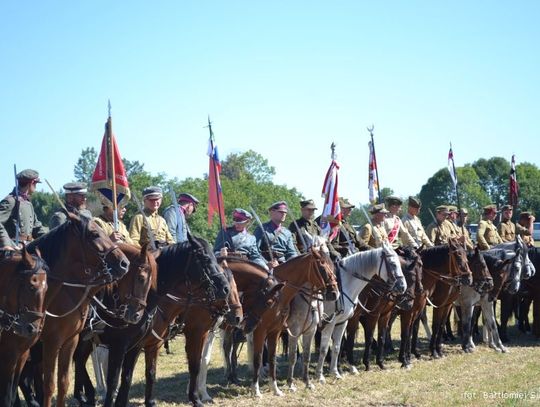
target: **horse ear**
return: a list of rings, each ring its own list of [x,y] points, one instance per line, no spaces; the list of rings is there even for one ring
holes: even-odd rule
[[[277,294],[279,292],[284,288],[285,284],[286,283],[281,282],[272,287],[269,293],[273,295]]]
[[[22,254],[24,264],[28,266],[32,269],[34,268],[36,263],[34,259],[31,254],[27,251],[25,243],[24,245],[23,243]]]
[[[161,249],[157,249],[153,251],[151,251],[151,255],[153,256],[155,260],[157,260],[161,254]]]
[[[141,261],[145,263],[146,263],[149,244],[149,242],[147,242],[142,245],[139,256]]]

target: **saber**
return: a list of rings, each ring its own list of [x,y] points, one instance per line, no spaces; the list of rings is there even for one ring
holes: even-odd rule
[[[307,245],[303,235],[302,231],[299,227],[297,223],[297,222],[292,215],[288,212],[288,216],[292,219],[293,223],[295,226],[303,246],[303,252],[307,251]]]
[[[15,243],[17,247],[19,246],[20,234],[20,211],[19,190],[18,186],[17,173],[16,164],[14,164],[15,189],[15,211],[16,215],[15,234]]]
[[[45,181],[51,190],[54,196],[60,205],[63,210],[64,210],[67,215],[68,211],[64,203],[60,198],[58,194],[54,189],[47,179],[45,179]]]
[[[375,240],[380,242],[382,245],[382,241],[380,241],[382,239],[380,239],[378,234],[375,233],[375,228],[370,217],[368,215],[363,205],[360,205],[360,207],[369,224],[370,224],[372,229],[372,233],[375,238]]]
[[[271,261],[274,262],[274,258],[268,237],[261,221],[257,214],[252,206],[249,207],[253,214],[263,234],[263,237],[268,248],[269,256]]]

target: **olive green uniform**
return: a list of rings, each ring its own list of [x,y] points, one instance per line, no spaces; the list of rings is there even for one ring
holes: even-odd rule
[[[402,217],[402,221],[403,225],[415,241],[418,246],[432,247],[434,245],[428,237],[422,225],[420,220],[417,216],[407,213]]]
[[[93,219],[103,230],[108,236],[112,235],[114,231],[114,222],[107,220],[103,215],[99,215],[101,216],[93,218]],[[118,232],[121,236],[121,240],[125,243],[134,244],[133,240],[131,238],[126,226],[122,221],[118,220]]]
[[[145,208],[144,212],[151,228],[157,245],[171,244],[175,243],[164,218],[160,216],[157,212],[152,213]],[[137,213],[132,219],[129,230],[131,239],[135,245],[141,246],[149,241],[148,234],[142,213]]]
[[[449,238],[456,237],[455,230],[449,221],[445,219],[443,222],[439,223],[432,222],[426,229],[426,233],[429,239],[436,245],[447,244]]]
[[[371,248],[377,248],[381,247],[384,240],[388,240],[388,236],[385,228],[383,223],[372,226],[369,222],[362,227],[360,234],[360,238]]]
[[[531,233],[529,229],[525,227],[518,223],[515,224],[516,228],[516,233],[520,235],[523,239],[523,240],[528,246],[532,246],[534,245],[534,241],[531,235]]]
[[[514,242],[516,238],[516,225],[509,219],[501,221],[497,228],[499,235],[503,241],[504,242]]]
[[[363,240],[359,238],[357,232],[347,220],[343,219],[339,232],[335,238],[333,239],[331,243],[334,249],[343,257],[347,256],[351,251],[354,252],[369,250],[370,248]],[[349,248],[349,241],[351,242],[352,248]]]
[[[294,222],[291,222],[288,228],[291,232],[295,241],[296,246],[300,254],[306,251],[303,246],[302,239],[298,234],[302,232],[302,236],[308,248],[312,246],[313,236],[322,236],[322,230],[315,220],[308,219],[302,218],[296,220],[296,223],[300,229],[299,232]],[[332,257],[335,258],[337,254],[339,254],[333,246],[331,244],[327,245],[327,246]]]
[[[478,246],[480,250],[489,250],[492,246],[503,243],[503,241],[497,231],[497,229],[491,220],[484,219],[479,222],[477,233],[477,238]]]
[[[20,197],[18,197],[19,203],[18,208],[20,224],[19,241],[30,241],[47,233],[48,229],[42,225],[36,215],[31,201]],[[15,247],[14,241],[16,232],[17,218],[15,211],[16,203],[15,194],[13,193],[5,197],[0,203],[0,247],[10,246]]]
[[[67,215],[62,211],[56,211],[52,216],[49,222],[50,229],[56,228],[67,221]],[[88,219],[92,219],[93,215],[88,209],[78,209],[72,206],[66,205],[66,209],[71,213],[77,214],[77,215],[85,217]]]

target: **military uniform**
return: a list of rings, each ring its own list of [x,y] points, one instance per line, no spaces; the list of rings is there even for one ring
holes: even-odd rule
[[[445,221],[434,223],[436,222],[432,222],[427,228],[426,233],[429,239],[436,245],[447,244],[449,238],[457,237],[453,225],[447,220],[443,220]]]
[[[69,194],[79,194],[86,195],[87,191],[87,187],[85,183],[79,182],[71,182],[73,183],[68,183],[63,186],[66,195]],[[54,213],[51,218],[49,222],[49,227],[52,229],[57,227],[65,223],[68,219],[67,215],[63,211],[59,210]],[[66,203],[66,209],[71,213],[84,217],[88,219],[92,219],[93,215],[87,208],[80,209]]]
[[[99,215],[101,216],[93,218],[93,219],[98,225],[106,234],[108,236],[112,235],[114,231],[114,222],[109,220],[104,217],[104,215]],[[133,240],[131,238],[128,230],[125,224],[120,220],[118,220],[118,232],[121,236],[121,240],[125,243],[134,244]]]
[[[234,226],[230,226],[223,232],[218,233],[214,246],[214,251],[219,252],[223,247],[227,247],[229,251],[245,255],[247,259],[256,263],[267,269],[267,263],[261,254],[259,250],[255,236],[250,233],[245,229],[240,232],[236,230]]]
[[[509,219],[501,221],[497,228],[498,233],[501,238],[504,242],[514,242],[516,238],[516,225],[510,220],[512,219]]]
[[[503,241],[499,234],[498,235],[497,229],[491,220],[484,219],[479,222],[477,233],[477,238],[478,246],[480,250],[489,250],[492,246],[503,243]]]
[[[157,245],[171,244],[175,243],[164,218],[160,216],[157,212],[151,213],[148,209],[144,208],[144,213],[152,230]],[[141,213],[137,213],[132,219],[129,230],[130,237],[135,245],[141,246],[144,244],[149,242],[149,238],[145,222]]]
[[[289,259],[298,255],[294,242],[293,236],[290,230],[283,226],[278,226],[271,221],[262,224],[263,229],[259,226],[255,229],[254,234],[259,250],[267,260],[270,260],[269,251],[263,233],[265,233],[271,248],[274,258],[281,263]]]
[[[365,240],[360,239],[356,231],[348,221],[347,219],[343,219],[342,224],[336,237],[332,241],[331,243],[334,249],[343,257],[347,256],[351,251],[355,253],[359,251],[365,251],[371,248],[363,241]],[[349,240],[352,246],[350,249],[349,245]]]
[[[414,238],[410,234],[403,224],[398,216],[389,214],[389,215],[384,221],[384,226],[386,230],[389,242],[391,243],[393,248],[397,248],[402,244],[407,247],[412,247],[416,248],[418,246]]]
[[[403,225],[418,246],[432,247],[434,245],[428,237],[424,229],[418,216],[412,215],[408,213],[402,217],[402,221]]]
[[[178,217],[175,210],[175,205],[171,205],[165,209],[163,216],[166,222],[170,232],[175,242],[180,243],[188,240],[188,232],[191,233],[186,219],[185,212],[182,206],[185,203],[194,203],[194,211],[199,202],[199,200],[192,195],[187,193],[181,193],[178,198]]]
[[[371,224],[367,223],[362,228],[360,235],[362,241],[366,243],[370,248],[377,248],[381,247],[384,240],[388,241],[388,236],[385,228],[384,223],[374,224],[372,228]]]

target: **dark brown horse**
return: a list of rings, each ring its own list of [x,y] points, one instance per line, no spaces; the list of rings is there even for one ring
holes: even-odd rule
[[[307,292],[309,297],[326,290],[328,300],[332,292],[335,300],[339,294],[333,264],[326,255],[313,249],[307,253],[291,259],[275,268],[273,273],[279,281],[286,282],[282,290],[277,304],[272,308],[263,314],[260,322],[252,333],[252,341],[253,351],[248,350],[249,357],[253,357],[253,373],[252,392],[254,396],[260,397],[259,382],[259,373],[262,361],[262,355],[265,339],[268,346],[269,374],[273,391],[277,395],[283,394],[277,385],[276,374],[276,355],[277,341],[286,324],[289,313],[290,304],[294,296],[302,290]]]
[[[20,373],[29,355],[30,348],[38,339],[43,326],[44,316],[44,302],[47,289],[46,264],[39,256],[29,254],[24,247],[22,252],[11,252],[3,253],[0,258],[0,361],[0,406],[12,406],[15,400]]]
[[[69,369],[80,331],[83,329],[88,310],[88,304],[101,287],[120,278],[128,271],[129,260],[94,221],[68,213],[68,221],[29,244],[29,250],[36,248],[41,252],[50,269],[48,280],[49,287],[45,301],[47,317],[41,336],[43,345],[44,407],[51,407],[55,385],[56,364],[58,360],[58,392],[56,402],[56,406],[64,406],[69,384]]]

